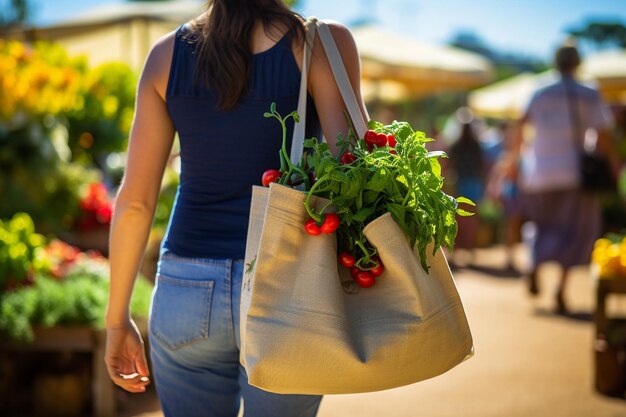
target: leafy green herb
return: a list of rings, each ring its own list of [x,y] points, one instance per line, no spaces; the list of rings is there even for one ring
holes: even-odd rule
[[[107,267],[93,264],[89,261],[82,261],[77,263],[62,281],[45,275],[36,276],[37,284],[0,294],[0,336],[19,341],[30,342],[34,337],[33,326],[51,327],[57,325],[90,325],[100,329],[104,327],[103,320],[107,304],[109,283]],[[130,306],[133,317],[147,318],[153,285],[141,275],[136,281]]]
[[[362,269],[373,269],[379,264],[376,260],[377,251],[367,240],[363,233],[364,226],[388,211],[407,236],[412,248],[416,245],[422,261],[423,268],[428,271],[426,260],[426,247],[432,242],[435,250],[442,246],[453,248],[457,232],[456,215],[467,216],[473,214],[458,207],[460,203],[474,205],[472,201],[464,197],[455,198],[442,191],[444,180],[438,158],[447,157],[442,151],[429,152],[424,144],[433,141],[420,131],[414,131],[408,123],[395,121],[388,126],[371,120],[369,126],[371,138],[380,133],[393,136],[394,147],[388,145],[376,146],[350,131],[347,138],[338,138],[340,152],[337,157],[331,153],[327,144],[312,138],[305,141],[306,154],[297,168],[287,160],[288,176],[295,172],[306,178],[305,167],[314,172],[317,179],[311,186],[305,184],[306,197],[305,206],[311,218],[320,223],[327,207],[315,211],[309,202],[312,196],[327,198],[342,220],[337,233],[339,251],[353,254],[356,259],[355,265]],[[283,119],[276,113],[274,105],[267,117],[276,117],[283,127],[283,140],[286,134],[285,120],[298,114],[292,113]],[[350,163],[342,163],[342,155],[347,152],[351,153]],[[281,148],[281,160],[287,151]]]

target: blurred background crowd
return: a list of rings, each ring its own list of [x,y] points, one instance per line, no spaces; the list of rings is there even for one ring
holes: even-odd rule
[[[72,324],[95,329],[101,328],[107,288],[107,239],[115,195],[125,167],[125,152],[134,109],[134,96],[140,69],[153,42],[197,14],[203,1],[45,0],[0,0],[0,341],[32,343],[41,329]],[[472,267],[475,249],[501,245],[509,252],[500,268],[522,276],[528,267],[515,258],[515,248],[531,241],[534,230],[516,200],[516,179],[504,173],[519,121],[535,91],[560,79],[551,56],[559,43],[567,39],[577,43],[582,59],[575,78],[600,92],[608,119],[609,138],[620,161],[626,160],[626,9],[616,14],[617,2],[574,2],[569,12],[572,20],[554,14],[553,6],[535,6],[538,22],[522,21],[536,49],[506,44],[506,23],[515,21],[516,5],[489,2],[491,24],[503,32],[502,41],[481,39],[481,27],[471,27],[472,15],[459,16],[465,27],[448,27],[447,39],[435,39],[411,21],[422,22],[419,14],[428,10],[426,2],[363,0],[332,6],[332,1],[292,0],[294,8],[304,14],[338,19],[350,27],[362,58],[363,93],[372,119],[385,123],[403,119],[435,140],[429,144],[431,150],[445,150],[450,157],[443,166],[448,194],[465,196],[477,203],[476,216],[460,219],[456,251],[449,256],[453,267]],[[626,243],[622,243],[626,226],[626,170],[621,168],[614,189],[600,196],[602,227],[598,252],[580,261],[584,264],[596,263],[596,272],[626,279]],[[178,185],[177,149],[176,144],[164,180],[134,308],[136,316],[146,319],[156,259]],[[0,394],[16,384],[19,360],[12,365],[0,361]],[[549,40],[530,34],[547,19],[559,30]],[[68,365],[68,357],[50,361],[51,370]],[[3,406],[18,408],[25,400],[17,395]],[[483,28],[491,34],[495,28]]]

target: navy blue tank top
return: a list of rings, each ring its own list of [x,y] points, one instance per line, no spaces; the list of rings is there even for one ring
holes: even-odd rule
[[[163,245],[167,249],[179,255],[188,257],[240,259],[244,257],[252,186],[261,184],[262,174],[266,169],[279,169],[279,151],[282,140],[282,131],[279,123],[273,118],[264,118],[263,113],[269,111],[271,102],[276,102],[278,113],[285,115],[296,109],[299,93],[300,73],[293,54],[289,37],[285,36],[269,49],[252,56],[249,90],[236,107],[229,110],[217,109],[217,94],[194,80],[196,57],[195,42],[189,37],[188,29],[183,25],[177,30],[166,96],[167,108],[179,137],[181,164],[180,182]],[[320,124],[310,96],[307,107],[307,137],[320,137]],[[290,119],[287,135],[289,147],[293,130],[293,123]]]

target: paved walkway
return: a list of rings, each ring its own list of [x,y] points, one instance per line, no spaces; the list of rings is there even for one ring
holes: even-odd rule
[[[591,316],[594,304],[594,286],[585,267],[576,271],[571,280],[567,295],[573,314],[568,317],[552,314],[552,294],[557,283],[558,269],[548,264],[542,271],[542,294],[536,299],[529,299],[524,282],[519,276],[503,274],[504,254],[501,247],[478,250],[474,268],[459,268],[454,274],[463,300],[475,341],[476,356],[442,376],[403,388],[368,394],[328,396],[323,400],[318,417],[452,417],[626,417],[626,400],[614,399],[597,394],[593,387],[594,369],[593,342],[594,326]],[[147,412],[126,413],[125,416],[160,417],[161,413],[155,410],[154,401]],[[626,298],[611,300],[611,309],[626,314]],[[518,262],[523,265],[526,256],[521,246],[518,250]]]

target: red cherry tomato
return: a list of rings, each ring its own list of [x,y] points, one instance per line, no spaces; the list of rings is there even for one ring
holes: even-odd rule
[[[381,275],[384,271],[384,266],[381,261],[377,261],[379,262],[379,265],[369,271],[374,277],[377,277]]]
[[[387,145],[393,148],[394,147],[396,146],[396,140],[394,135],[392,134],[388,134],[387,137]]]
[[[273,169],[269,169],[264,172],[262,176],[262,185],[267,187],[270,183],[275,182],[281,177],[281,175],[280,171]]]
[[[305,224],[305,230],[309,235],[313,235],[314,236],[319,235],[322,231],[320,227],[316,224],[315,220],[311,218]]]
[[[362,271],[361,270],[361,269],[356,266],[352,266],[350,269],[350,273],[353,279],[356,279],[357,274]]]
[[[386,134],[384,133],[378,133],[377,136],[376,141],[374,144],[378,147],[382,147],[387,145],[387,141],[388,139]]]
[[[368,288],[372,286],[376,283],[376,281],[373,275],[368,271],[359,271],[356,275],[354,279],[356,283],[360,286],[364,288]]]
[[[348,165],[355,161],[356,159],[356,158],[353,154],[349,152],[345,152],[342,156],[341,158],[341,162],[344,164]]]
[[[377,144],[376,143],[378,139],[378,134],[373,130],[369,130],[365,133],[364,138],[365,142],[371,147],[372,145]]]
[[[342,265],[343,266],[347,268],[352,268],[350,267],[354,266],[355,260],[356,260],[354,256],[353,256],[347,252],[341,252],[339,255],[339,261]]]
[[[340,220],[339,216],[335,213],[328,213],[325,217],[323,224],[320,228],[323,233],[328,234],[332,233],[336,231],[340,224]]]

